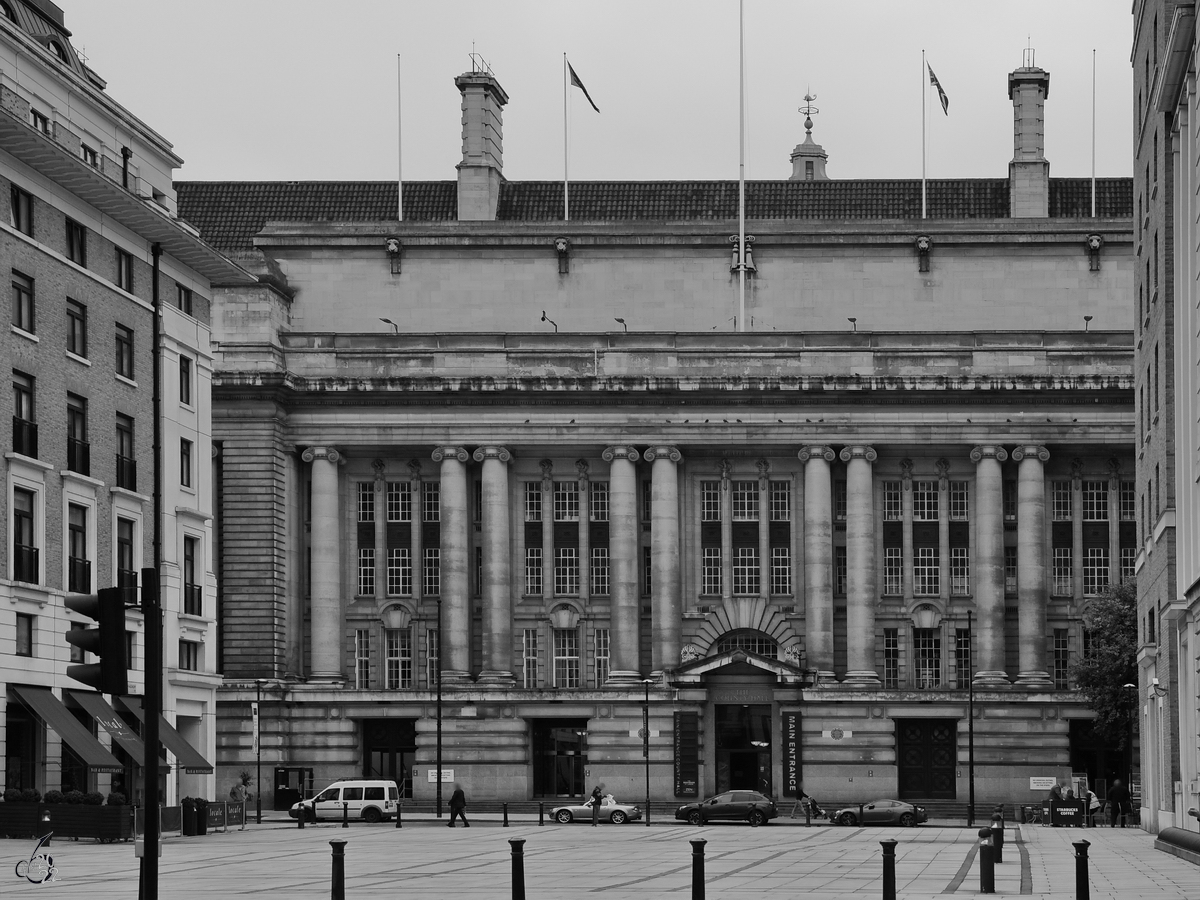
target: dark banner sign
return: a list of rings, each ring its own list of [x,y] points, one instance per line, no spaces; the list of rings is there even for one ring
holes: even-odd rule
[[[782,736],[783,796],[798,797],[802,778],[801,761],[801,715],[799,711],[784,711],[782,715]]]
[[[674,713],[674,790],[677,797],[698,797],[699,759],[700,740],[698,712],[685,712]]]

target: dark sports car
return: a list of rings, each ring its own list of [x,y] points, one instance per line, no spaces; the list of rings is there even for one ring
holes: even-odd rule
[[[675,818],[696,825],[703,825],[711,821],[747,821],[752,827],[765,824],[777,816],[776,805],[770,797],[754,791],[728,791],[703,801],[686,804],[676,809]]]
[[[913,826],[927,821],[927,813],[925,809],[902,801],[884,799],[866,803],[861,806],[861,822],[859,806],[847,806],[834,811],[830,817],[833,822],[843,825],[891,824],[905,826]]]

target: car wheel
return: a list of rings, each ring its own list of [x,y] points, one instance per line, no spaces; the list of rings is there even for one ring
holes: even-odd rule
[[[304,814],[308,823],[313,823],[317,822],[315,809],[311,808],[305,809]]]
[[[379,822],[382,817],[381,811],[375,807],[368,807],[363,811],[362,816],[365,822],[373,824]]]
[[[852,812],[843,812],[838,819],[838,823],[845,826],[853,826],[857,824],[857,818]]]
[[[628,817],[624,811],[616,810],[611,814],[610,821],[614,824],[620,825],[625,823]]]
[[[764,824],[766,820],[765,814],[761,810],[753,809],[750,813],[748,818],[749,824],[753,827],[757,827]]]
[[[571,823],[573,819],[573,815],[570,810],[562,809],[557,812],[555,816],[556,821],[561,824],[567,824]]]
[[[916,825],[916,819],[914,814],[910,812],[906,812],[901,815],[899,819],[899,825],[906,827],[910,827]]]
[[[697,810],[694,810],[688,814],[688,822],[694,826],[700,826],[704,824],[704,819],[701,813]]]

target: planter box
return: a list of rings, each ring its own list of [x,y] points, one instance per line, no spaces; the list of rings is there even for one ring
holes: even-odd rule
[[[128,806],[96,806],[68,804],[0,803],[0,834],[12,838],[36,838],[51,830],[57,838],[89,838],[105,842],[130,839],[133,835],[133,808]],[[41,820],[44,813],[49,814],[49,824],[45,826]]]

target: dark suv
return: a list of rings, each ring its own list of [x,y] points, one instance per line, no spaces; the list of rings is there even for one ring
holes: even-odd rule
[[[747,821],[752,826],[761,825],[778,816],[776,806],[772,799],[758,792],[738,790],[722,793],[700,802],[690,803],[679,807],[675,813],[675,819],[686,821],[694,825],[704,825],[710,821],[727,820]]]

